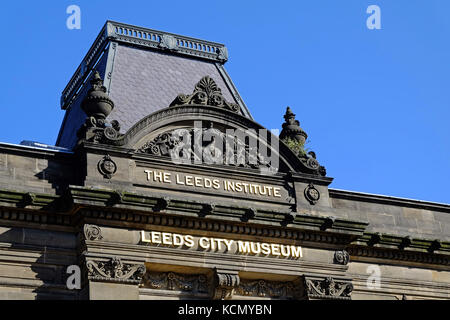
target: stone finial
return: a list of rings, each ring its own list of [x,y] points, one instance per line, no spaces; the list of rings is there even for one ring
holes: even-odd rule
[[[326,172],[325,167],[321,166],[316,159],[316,154],[312,151],[307,152],[305,149],[305,143],[308,136],[303,130],[300,126],[299,121],[295,119],[295,115],[292,111],[290,107],[288,107],[284,116],[285,122],[282,126],[282,130],[280,134],[279,139],[300,159],[304,172],[301,168],[299,171],[318,175],[322,176],[326,176]]]
[[[282,131],[280,135],[280,139],[283,140],[287,138],[288,139],[299,141],[303,146],[308,136],[307,135],[302,129],[298,120],[295,119],[295,115],[292,111],[290,107],[287,107],[286,114],[284,115],[285,121],[282,126]]]
[[[106,92],[106,88],[103,84],[103,80],[100,76],[99,72],[96,71],[93,76],[90,82],[92,87],[91,88],[82,102],[81,107],[86,114],[88,118],[93,117],[98,120],[100,119],[103,120],[110,114],[114,107],[114,102],[111,100]]]
[[[99,73],[96,71],[90,80],[91,88],[82,102],[81,107],[87,116],[86,121],[77,132],[77,135],[79,139],[78,143],[85,141],[97,143],[104,143],[108,144],[119,139],[123,136],[120,132],[120,125],[118,121],[114,120],[109,123],[106,121],[106,117],[110,114],[114,107],[114,103],[110,98],[107,93],[106,87],[103,85],[103,81]]]

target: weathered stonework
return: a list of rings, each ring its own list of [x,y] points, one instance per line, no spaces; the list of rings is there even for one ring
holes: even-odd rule
[[[112,22],[108,22],[62,95],[62,106],[67,112],[57,144],[69,149],[0,144],[0,262],[0,299],[269,299],[335,299],[450,299],[450,205],[329,189],[332,180],[314,154],[303,149],[307,137],[291,109],[287,110],[281,136],[269,135],[266,140],[257,135],[258,143],[280,159],[277,170],[268,172],[267,158],[256,152],[253,163],[195,163],[195,156],[186,157],[183,163],[173,161],[172,154],[181,141],[173,135],[182,128],[195,137],[195,122],[226,140],[228,130],[256,131],[266,129],[254,121],[222,65],[229,56],[224,45]],[[69,290],[67,267],[78,264],[82,273],[81,290]],[[241,156],[248,160],[252,150],[245,138],[237,141],[243,148],[241,153],[233,146],[230,152],[234,160]],[[154,70],[156,56],[165,69],[181,70],[174,81],[163,81],[167,75]],[[367,285],[375,266],[381,272],[380,288],[373,289]],[[202,155],[217,146],[206,142],[200,149]],[[129,71],[135,64],[154,73]],[[164,90],[154,88],[147,83],[159,83]],[[120,28],[137,32],[123,35]],[[193,94],[176,96],[180,92],[190,92],[194,86]],[[148,64],[136,60],[141,56],[146,57]],[[139,76],[155,77],[145,82]],[[217,159],[228,159],[222,153]]]
[[[141,264],[134,264],[126,263],[122,262],[122,259],[116,257],[112,257],[107,261],[101,261],[89,260],[86,262],[86,266],[88,273],[88,279],[92,281],[114,282],[125,283],[139,284],[144,276],[146,270],[145,265]]]

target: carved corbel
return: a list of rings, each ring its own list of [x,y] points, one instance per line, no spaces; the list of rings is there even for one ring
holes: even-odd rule
[[[321,230],[324,231],[328,229],[333,227],[333,226],[335,222],[336,218],[337,217],[331,216],[325,219],[321,227]]]
[[[411,245],[412,241],[412,238],[409,236],[405,236],[407,237],[403,237],[400,246],[399,244],[399,249],[403,250]]]
[[[113,282],[122,283],[139,284],[141,281],[146,271],[146,268],[144,264],[125,263],[119,257],[113,257],[108,260],[104,261],[92,260],[87,260],[86,265],[88,279],[92,281]]]
[[[25,207],[29,205],[32,205],[36,200],[36,195],[33,193],[27,192],[29,193],[24,194],[23,198],[21,203],[23,207]]]
[[[377,244],[381,241],[382,236],[381,233],[377,232],[373,234],[370,239],[368,243],[369,246],[373,246]]]
[[[199,213],[199,217],[206,217],[207,215],[211,215],[215,209],[215,205],[216,206],[213,202],[212,204],[203,204],[203,206],[200,212]]]
[[[158,201],[154,208],[155,213],[156,212],[159,212],[164,210],[168,208],[170,204],[171,200],[169,197],[165,197],[158,199]]]
[[[282,222],[281,223],[282,226],[286,226],[294,222],[296,215],[295,211],[290,213],[286,214]]]
[[[214,275],[214,281],[213,296],[212,298],[216,300],[226,300],[231,299],[233,295],[235,290],[239,285],[240,281],[240,277],[236,274],[224,273],[220,273],[216,271]]]
[[[250,208],[246,210],[244,215],[241,217],[241,221],[243,222],[247,222],[251,219],[252,219],[256,216],[257,212],[258,211],[254,208]]]
[[[440,249],[442,245],[440,240],[437,239],[433,241],[430,245],[428,249],[429,252],[432,253],[435,251]]]

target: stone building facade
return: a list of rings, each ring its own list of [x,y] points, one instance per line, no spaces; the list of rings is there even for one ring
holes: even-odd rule
[[[332,180],[313,152],[302,150],[306,135],[290,107],[286,112],[281,135],[273,135],[255,121],[224,68],[228,55],[226,47],[221,44],[108,21],[62,93],[61,106],[66,112],[55,147],[31,143],[16,145],[0,143],[0,299],[342,299],[450,299],[450,205],[331,189]],[[71,289],[66,285],[76,272],[76,265],[80,271],[80,288]]]

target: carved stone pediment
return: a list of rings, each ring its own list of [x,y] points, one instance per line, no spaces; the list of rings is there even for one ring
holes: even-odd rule
[[[233,112],[238,113],[240,110],[239,105],[232,103],[227,102],[223,96],[221,90],[212,78],[205,76],[197,83],[193,92],[191,95],[181,94],[172,102],[170,106],[193,105],[197,104],[200,105],[205,105],[217,107],[224,108]]]
[[[237,109],[220,97],[220,89],[210,78],[206,77],[198,85],[193,95],[187,96],[180,95],[169,107],[155,112],[139,121],[124,134],[120,133],[120,125],[116,120],[108,124],[104,118],[87,117],[85,125],[79,130],[80,143],[84,142],[96,144],[105,144],[110,146],[136,150],[137,153],[144,153],[159,156],[167,156],[173,152],[181,159],[186,158],[196,161],[200,158],[211,158],[215,164],[263,170],[264,174],[272,174],[278,171],[286,173],[291,172],[299,172],[319,176],[325,176],[325,170],[317,161],[313,152],[299,155],[288,145],[284,143],[272,132],[237,112],[226,112],[227,109],[232,111]],[[184,131],[191,139],[190,146],[193,152],[188,155],[186,152],[179,152],[182,140],[179,134]],[[196,138],[196,122],[202,123],[201,133],[210,133],[211,139],[198,142]],[[243,133],[244,138],[237,136],[233,138],[226,130],[232,130]],[[249,136],[256,136],[256,149],[254,143],[249,142]],[[103,170],[100,172],[107,178],[114,174]],[[225,147],[231,144],[235,144],[233,148]],[[225,145],[223,149],[217,147],[221,144]],[[197,144],[200,148],[192,148]]]
[[[189,128],[177,129],[165,132],[146,142],[137,152],[150,154],[159,156],[170,157],[174,160],[184,163],[199,163],[216,164],[256,169],[271,168],[272,163],[270,157],[263,155],[259,149],[266,146],[258,145],[257,141],[251,146],[243,131],[239,132],[233,130],[224,132],[214,127],[210,121],[207,128]],[[258,139],[255,132],[254,139]],[[266,148],[263,153],[268,153]],[[274,169],[278,170],[278,166]]]

